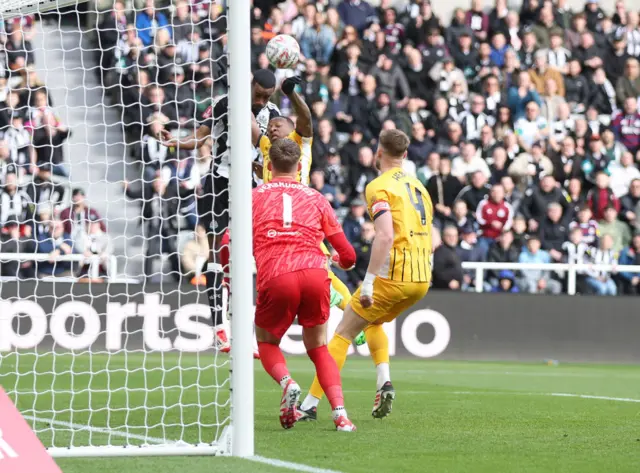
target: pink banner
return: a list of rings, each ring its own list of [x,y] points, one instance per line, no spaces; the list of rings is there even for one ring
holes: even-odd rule
[[[4,390],[0,386],[0,472],[5,473],[61,473],[60,469],[49,455],[40,441],[24,419]]]

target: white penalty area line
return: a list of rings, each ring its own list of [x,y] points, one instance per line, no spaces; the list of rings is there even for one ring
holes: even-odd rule
[[[268,458],[260,456],[254,456],[245,458],[247,460],[272,466],[285,469],[302,472],[309,473],[341,473],[340,471],[334,470],[319,468],[302,464]]]
[[[400,390],[397,394],[404,395],[425,395],[438,394],[468,396],[530,396],[553,397],[575,398],[607,401],[616,402],[640,403],[640,399],[594,395],[570,393],[521,392],[499,391],[448,391],[422,390],[418,391],[414,390]],[[342,391],[347,394],[352,393],[373,393],[373,390],[351,390],[347,389]],[[264,393],[280,393],[280,391],[274,390],[258,390],[255,392]]]
[[[22,418],[38,423],[45,424],[71,429],[78,432],[88,432],[141,441],[147,444],[154,444],[158,445],[165,444],[174,444],[178,442],[159,438],[146,436],[105,428],[73,423],[52,419],[48,419],[26,415]],[[242,459],[284,469],[307,473],[341,473],[340,471],[320,468],[292,462],[269,458],[261,456],[253,456]]]

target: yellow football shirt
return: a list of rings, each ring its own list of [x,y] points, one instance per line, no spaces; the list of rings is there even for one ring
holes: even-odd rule
[[[391,212],[393,221],[394,237],[393,246],[378,277],[400,282],[431,282],[431,268],[430,259],[432,248],[432,234],[433,206],[429,195],[419,180],[406,174],[401,168],[394,168],[382,174],[368,185],[365,192],[369,212],[373,221],[385,212]]]
[[[302,167],[298,177],[298,181],[306,185],[309,185],[309,178],[312,159],[312,147],[313,137],[304,137],[300,135],[295,130],[286,137],[299,144],[301,151],[301,161]],[[259,148],[263,157],[263,183],[269,183],[272,179],[272,173],[268,168],[268,164],[270,160],[269,155],[269,151],[271,147],[271,143],[269,139],[266,135],[260,137]]]

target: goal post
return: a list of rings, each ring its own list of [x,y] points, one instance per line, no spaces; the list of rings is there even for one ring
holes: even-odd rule
[[[254,455],[254,382],[252,345],[253,341],[253,322],[252,311],[253,277],[252,245],[252,210],[251,206],[252,180],[252,160],[250,115],[251,111],[250,62],[251,53],[249,40],[251,0],[234,0],[229,2],[228,42],[229,46],[229,122],[231,165],[230,181],[231,217],[231,268],[232,350],[232,455],[244,457]]]
[[[122,284],[84,285],[75,282],[49,283],[19,280],[0,283],[0,382],[53,457],[167,456],[186,455],[231,455],[243,457],[254,456],[254,413],[252,209],[251,203],[252,181],[250,27],[251,0],[227,0],[228,109],[230,166],[229,179],[230,207],[230,273],[233,289],[229,297],[232,352],[228,357],[212,349],[215,338],[205,292],[183,284],[165,293],[162,284],[148,293],[145,286],[132,287],[129,280]],[[85,3],[89,0],[0,0],[0,21]],[[73,51],[65,48],[63,31],[56,30],[63,60],[62,64],[44,61],[51,68],[64,69],[64,58],[75,51],[84,63],[82,39],[74,43]],[[86,116],[93,105],[79,104],[66,101],[57,108],[82,108]],[[117,206],[120,196],[107,196],[102,205]],[[92,125],[84,123],[84,133],[77,133],[82,137]],[[97,22],[89,27],[90,33],[96,33]],[[107,150],[106,131],[101,147]],[[90,188],[91,178],[83,184]],[[93,163],[86,157],[87,168]],[[121,165],[128,165],[123,155]],[[102,122],[105,128],[113,124]]]

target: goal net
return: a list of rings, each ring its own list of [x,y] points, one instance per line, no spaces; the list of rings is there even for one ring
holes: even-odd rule
[[[230,371],[249,373],[251,347],[232,357],[215,349],[217,338],[202,272],[210,251],[198,208],[203,195],[203,179],[211,167],[212,141],[195,151],[165,146],[160,138],[164,129],[177,139],[192,134],[215,98],[228,92],[227,11],[220,2],[176,0],[136,1],[3,0],[0,4],[0,180],[4,187],[0,201],[0,271],[0,383],[53,456],[231,454],[232,395]],[[239,345],[249,340],[239,329],[235,335]],[[211,202],[219,196],[220,189],[212,189]],[[247,408],[252,415],[252,398],[247,398]]]

